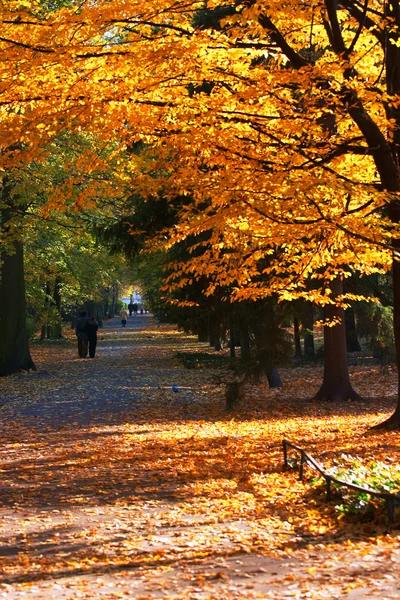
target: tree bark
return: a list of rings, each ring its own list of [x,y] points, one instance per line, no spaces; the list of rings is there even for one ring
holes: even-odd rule
[[[344,312],[343,308],[334,304],[327,304],[324,308],[324,321],[330,322],[334,321],[337,323],[333,326],[324,325],[324,373],[322,386],[314,398],[316,400],[334,402],[338,402],[348,400],[360,400],[361,398],[353,389],[350,382],[347,357]],[[332,292],[332,300],[343,294],[343,284],[342,280],[339,276],[330,283],[330,288]]]
[[[306,359],[315,357],[315,351],[313,330],[314,320],[314,315],[313,304],[310,302],[306,302],[305,309],[305,313],[302,321],[302,325],[304,333],[304,355]]]
[[[259,321],[253,329],[253,333],[255,341],[256,353],[255,357],[257,361],[259,374],[264,373],[267,377],[270,388],[275,388],[283,386],[276,364],[277,337],[277,332],[279,325],[272,307],[270,310],[262,315]]]
[[[55,281],[53,296],[54,304],[57,310],[57,319],[58,319],[57,323],[54,327],[54,337],[59,339],[63,337],[62,332],[61,308],[61,280],[57,277]]]
[[[247,321],[244,317],[240,317],[239,322],[239,330],[240,344],[241,352],[240,357],[242,361],[247,361],[251,359],[250,337],[249,326]]]
[[[268,369],[266,374],[269,386],[271,389],[274,388],[283,387],[283,384],[281,379],[277,368],[273,367],[269,369]]]
[[[46,322],[42,325],[40,338],[42,342],[45,339],[51,339],[51,327],[48,322],[50,309],[49,309],[51,302],[51,287],[49,281],[46,281],[45,288],[45,296],[44,305],[45,303],[44,311]]]
[[[23,252],[23,244],[17,240],[12,243],[14,253],[1,253],[0,282],[0,376],[6,376],[24,370],[36,370],[35,366],[30,355],[26,325],[26,309]],[[2,211],[2,227],[7,230],[7,223],[11,218],[11,210],[5,207]]]
[[[229,341],[230,355],[231,359],[236,357],[235,344],[235,339],[234,328],[233,319],[231,319],[229,330]]]
[[[356,325],[354,311],[351,307],[345,310],[346,339],[347,352],[357,352],[361,351],[361,347],[358,338],[356,329]]]
[[[300,332],[300,326],[298,317],[297,314],[294,318],[293,326],[294,328],[295,355],[293,356],[298,359],[302,359],[303,358],[302,353],[301,343]]]

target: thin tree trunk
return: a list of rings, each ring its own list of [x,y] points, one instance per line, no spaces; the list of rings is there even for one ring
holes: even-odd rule
[[[54,337],[59,339],[63,337],[62,332],[61,308],[61,280],[57,277],[55,282],[53,296],[54,304],[57,310],[57,316],[58,320],[56,325],[54,327]]]
[[[45,291],[45,314],[46,322],[42,328],[42,334],[41,339],[50,339],[52,334],[51,327],[48,322],[50,317],[52,292],[50,282],[46,280]]]
[[[244,361],[250,360],[251,356],[250,341],[249,327],[246,319],[240,316],[239,327],[239,331],[241,354],[241,360]]]
[[[313,330],[314,322],[314,310],[312,302],[306,302],[305,308],[305,312],[302,324],[304,335],[304,355],[306,359],[315,357],[315,351]]]
[[[357,352],[361,351],[361,347],[358,338],[356,329],[356,325],[354,311],[351,307],[345,310],[346,339],[347,352]]]
[[[336,322],[335,326],[324,325],[324,372],[322,385],[315,397],[316,400],[335,402],[345,401],[349,399],[354,400],[362,399],[353,389],[350,382],[347,357],[345,328],[344,317],[344,309],[334,304],[327,304],[324,308],[324,321],[328,322]],[[332,291],[332,300],[343,294],[343,283],[340,277],[338,277],[330,282],[329,286]]]
[[[235,344],[235,328],[234,319],[232,318],[230,319],[229,328],[229,341],[230,355],[231,359],[236,357]]]
[[[300,359],[304,358],[302,356],[301,340],[300,335],[300,327],[299,320],[297,316],[295,316],[293,325],[294,329],[295,354],[295,358]]]

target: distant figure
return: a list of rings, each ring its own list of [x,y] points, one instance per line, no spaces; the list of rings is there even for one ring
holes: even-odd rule
[[[99,325],[95,318],[93,316],[89,318],[86,327],[88,336],[89,352],[89,357],[93,358],[95,357],[97,342],[97,333]]]
[[[140,310],[140,314],[143,315],[144,314],[144,310],[142,307]]]
[[[131,301],[128,305],[129,315],[130,316],[132,316],[133,309],[134,305]]]
[[[127,322],[128,314],[126,310],[124,308],[122,311],[121,309],[120,315],[121,319],[121,323],[122,327],[125,327]]]
[[[76,324],[76,330],[75,330],[77,338],[78,346],[78,352],[80,358],[86,358],[88,350],[88,341],[87,324],[89,320],[86,310],[82,310]]]
[[[138,309],[138,305],[137,303],[133,303],[132,307],[133,311],[133,314],[136,315],[137,315]]]

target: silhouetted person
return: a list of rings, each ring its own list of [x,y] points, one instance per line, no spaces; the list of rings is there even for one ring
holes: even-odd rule
[[[131,302],[128,304],[129,316],[132,316],[133,308],[134,306],[132,302]]]
[[[137,303],[133,303],[133,314],[136,315],[137,315],[138,309],[138,305]]]
[[[88,321],[87,325],[86,325],[88,337],[89,351],[89,357],[93,358],[95,357],[97,342],[97,332],[99,327],[98,323],[92,315]]]
[[[122,327],[125,327],[127,322],[128,314],[126,310],[124,308],[122,311],[121,309],[120,315],[121,319],[121,323]]]
[[[76,330],[75,330],[77,338],[78,344],[78,352],[80,358],[86,358],[88,350],[88,341],[87,324],[89,320],[86,310],[82,310],[76,324]]]

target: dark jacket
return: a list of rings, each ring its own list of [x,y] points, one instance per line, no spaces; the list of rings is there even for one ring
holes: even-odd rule
[[[97,336],[98,324],[96,320],[92,320],[90,318],[86,325],[86,330],[88,337],[89,340],[93,339],[93,340],[97,338]]]
[[[86,327],[89,321],[89,319],[86,315],[85,317],[79,317],[76,323],[76,335],[78,339],[87,340],[88,338],[87,328]]]

